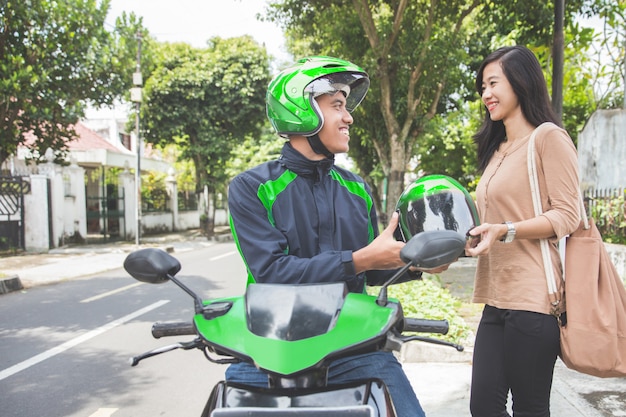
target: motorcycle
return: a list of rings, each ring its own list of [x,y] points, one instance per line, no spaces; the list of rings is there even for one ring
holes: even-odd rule
[[[153,284],[171,281],[193,298],[195,314],[191,322],[159,322],[152,326],[153,337],[194,335],[194,340],[164,346],[131,358],[130,365],[135,367],[141,360],[177,349],[200,349],[209,361],[220,364],[229,364],[243,361],[252,364],[268,375],[268,386],[261,388],[221,381],[213,388],[201,417],[276,416],[395,417],[394,407],[386,385],[380,380],[365,380],[339,385],[328,384],[327,374],[331,361],[356,354],[384,350],[399,351],[403,343],[414,340],[450,346],[462,351],[464,347],[445,341],[413,334],[418,333],[447,334],[449,323],[445,320],[430,320],[405,317],[399,300],[388,297],[387,288],[410,268],[432,269],[454,262],[464,252],[465,240],[461,234],[447,230],[421,232],[407,242],[401,252],[401,258],[406,264],[383,285],[377,295],[348,292],[344,283],[328,283],[297,285],[252,283],[248,285],[243,296],[203,300],[175,276],[182,268],[177,259],[161,249],[147,248],[133,252],[124,260],[124,268],[136,280]]]

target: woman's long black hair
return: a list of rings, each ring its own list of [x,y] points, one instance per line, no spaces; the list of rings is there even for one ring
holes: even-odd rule
[[[520,45],[500,48],[491,53],[482,63],[477,73],[475,85],[478,93],[482,96],[483,73],[486,66],[493,62],[499,61],[504,73],[519,101],[523,115],[533,126],[538,127],[541,123],[549,121],[562,126],[560,121],[553,109],[544,76],[540,65],[534,53],[525,47]],[[473,137],[478,146],[477,153],[479,168],[481,172],[485,169],[491,157],[505,139],[505,128],[502,120],[492,121],[487,110],[482,125]]]

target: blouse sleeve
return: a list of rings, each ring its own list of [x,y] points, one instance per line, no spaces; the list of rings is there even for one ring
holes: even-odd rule
[[[538,176],[544,180],[540,182],[540,189],[543,207],[549,207],[543,214],[552,224],[557,240],[573,232],[580,223],[579,181],[577,152],[572,140],[566,131],[556,126],[544,130],[537,138],[538,168],[544,172]]]

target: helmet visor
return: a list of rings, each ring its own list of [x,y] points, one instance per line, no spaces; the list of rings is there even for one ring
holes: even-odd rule
[[[346,107],[349,112],[353,112],[363,100],[366,94],[370,84],[369,79],[365,74],[349,72],[338,72],[340,73],[329,74],[315,80],[308,84],[304,90],[305,93],[309,93],[312,99],[324,94],[334,94],[338,92],[342,92],[346,98]]]
[[[465,236],[468,230],[475,226],[475,220],[472,215],[472,210],[468,208],[468,203],[463,193],[453,190],[430,194],[423,199],[410,201],[406,209],[406,226],[411,237],[427,230],[451,230],[456,231]]]
[[[474,201],[462,185],[452,178],[442,175],[428,175],[417,180],[408,186],[400,197],[395,209],[399,212],[399,227],[396,234],[396,238],[406,242],[414,236],[425,231],[440,230],[453,230],[464,236],[472,228],[480,223]]]

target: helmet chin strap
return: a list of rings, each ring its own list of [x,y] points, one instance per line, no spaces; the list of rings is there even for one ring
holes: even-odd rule
[[[307,137],[308,142],[312,149],[316,154],[320,154],[332,159],[334,154],[329,151],[321,141],[318,134]]]

